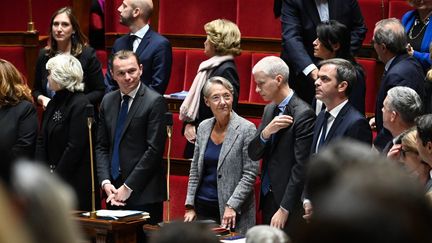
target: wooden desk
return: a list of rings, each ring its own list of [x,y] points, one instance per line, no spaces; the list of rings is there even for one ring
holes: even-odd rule
[[[141,219],[123,222],[123,221],[106,220],[98,219],[92,219],[85,217],[80,217],[76,216],[75,219],[78,220],[79,224],[84,232],[86,237],[92,241],[90,242],[103,243],[107,242],[112,243],[136,243],[137,232],[142,231],[145,223],[147,219]]]

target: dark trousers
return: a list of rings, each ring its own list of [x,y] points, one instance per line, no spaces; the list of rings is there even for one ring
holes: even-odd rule
[[[296,209],[289,212],[288,219],[283,230],[289,236],[294,240],[298,238],[299,232],[305,227],[305,222],[302,217],[303,212],[300,200],[299,203],[296,208]],[[262,213],[263,223],[270,225],[273,215],[279,210],[280,206],[275,200],[274,195],[272,191],[269,191],[265,196],[261,195],[260,206]]]
[[[195,211],[197,215],[197,219],[200,220],[209,220],[207,219],[213,220],[218,224],[220,225],[220,213],[219,209],[218,202],[211,202],[203,200],[196,198],[195,201]]]

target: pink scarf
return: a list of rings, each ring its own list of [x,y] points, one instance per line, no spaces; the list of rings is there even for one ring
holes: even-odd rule
[[[228,60],[232,60],[234,59],[232,55],[228,55],[224,56],[214,56],[205,61],[201,63],[198,69],[197,75],[195,77],[187,96],[180,107],[179,116],[181,120],[186,121],[193,121],[196,119],[199,107],[201,91],[205,83],[215,67],[217,67],[222,63]]]

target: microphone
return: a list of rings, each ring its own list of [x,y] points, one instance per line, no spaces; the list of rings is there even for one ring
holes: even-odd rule
[[[165,120],[168,138],[167,160],[167,179],[166,177],[167,183],[167,222],[170,222],[170,180],[169,182],[170,176],[170,156],[172,137],[173,118],[173,114],[170,112],[166,112],[165,115]]]
[[[85,112],[87,117],[87,121],[89,140],[89,145],[90,163],[92,190],[92,210],[90,213],[90,218],[94,218],[93,219],[97,218],[96,212],[95,201],[95,185],[94,180],[95,182],[94,173],[94,166],[92,136],[92,126],[94,118],[94,107],[92,104],[88,104],[85,108]]]

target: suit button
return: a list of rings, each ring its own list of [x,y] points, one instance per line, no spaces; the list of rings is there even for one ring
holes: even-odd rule
[[[219,173],[218,178],[221,178],[223,176],[220,174]]]

